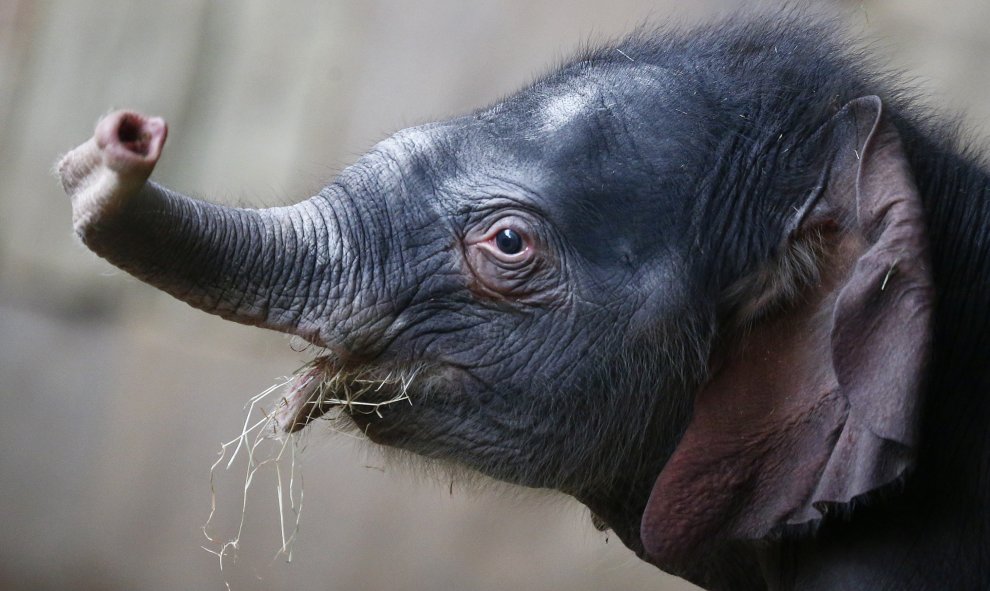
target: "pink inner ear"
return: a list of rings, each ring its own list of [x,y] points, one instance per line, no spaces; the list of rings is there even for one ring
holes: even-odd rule
[[[913,462],[924,365],[929,343],[932,291],[921,205],[895,129],[881,119],[879,98],[868,97],[851,102],[830,122],[837,137],[852,138],[859,150],[839,149],[824,198],[842,219],[857,220],[845,229],[823,227],[828,240],[820,282],[808,290],[794,307],[761,323],[724,354],[724,361],[696,397],[694,417],[677,449],[657,479],[642,521],[641,534],[645,549],[657,565],[675,572],[694,567],[723,543],[761,540],[790,526],[820,520],[827,505],[846,503],[899,479]]]

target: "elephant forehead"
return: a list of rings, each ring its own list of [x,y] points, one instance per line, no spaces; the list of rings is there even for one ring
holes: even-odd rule
[[[589,115],[600,103],[601,91],[597,86],[589,83],[583,83],[575,88],[560,92],[549,92],[545,98],[537,113],[538,127],[541,131],[550,132],[559,130],[578,119]]]
[[[639,63],[613,65],[589,68],[566,80],[542,89],[537,116],[541,128],[546,131],[558,130],[579,119],[613,110],[624,103],[639,103],[643,97],[663,101],[665,96],[672,91],[675,72],[663,67]]]
[[[459,120],[438,121],[401,129],[380,142],[373,148],[371,152],[382,152],[390,154],[395,158],[403,159],[414,154],[428,154],[439,147],[441,140],[449,141],[452,136],[447,130],[458,127]]]
[[[542,143],[558,138],[556,132],[581,128],[573,125],[586,120],[601,106],[603,89],[598,77],[582,76],[567,79],[539,83],[477,114],[477,119],[483,122],[492,134],[503,140],[511,139]]]

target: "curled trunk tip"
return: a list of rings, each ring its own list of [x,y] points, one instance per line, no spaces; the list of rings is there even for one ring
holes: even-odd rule
[[[134,198],[149,177],[160,157],[167,135],[167,126],[163,118],[146,116],[130,111],[115,111],[100,120],[91,139],[65,155],[55,167],[63,188],[72,201],[74,225],[78,234],[86,241],[93,225],[111,218],[129,201]]]

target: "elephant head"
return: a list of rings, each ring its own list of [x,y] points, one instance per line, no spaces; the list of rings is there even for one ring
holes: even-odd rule
[[[747,32],[697,41],[630,38],[622,46],[588,53],[498,104],[457,118],[404,130],[381,142],[314,197],[293,206],[259,210],[224,207],[192,199],[147,181],[165,143],[165,122],[131,112],[112,113],[98,124],[94,138],[65,156],[58,169],[72,202],[75,231],[87,246],[120,268],[202,310],[228,319],[298,335],[322,349],[279,413],[283,429],[295,431],[339,402],[342,416],[374,441],[529,487],[555,488],[581,500],[632,548],[658,565],[706,584],[722,563],[753,571],[756,559],[725,550],[819,520],[832,507],[896,481],[911,465],[915,445],[916,399],[927,338],[929,283],[918,199],[892,118],[854,80],[823,88],[790,83],[814,68],[793,50],[789,61],[738,60]]]

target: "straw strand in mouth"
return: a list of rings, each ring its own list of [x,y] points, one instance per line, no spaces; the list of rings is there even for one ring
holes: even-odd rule
[[[251,398],[245,405],[246,411],[241,433],[233,439],[222,444],[218,457],[210,469],[211,509],[202,529],[211,546],[202,547],[216,556],[223,574],[226,559],[236,562],[246,518],[249,490],[257,473],[267,465],[275,472],[281,543],[273,559],[283,556],[291,563],[293,546],[301,521],[303,494],[298,432],[311,421],[321,417],[331,422],[344,413],[380,415],[380,408],[400,402],[412,403],[409,393],[411,385],[420,373],[422,366],[388,371],[383,375],[373,369],[345,371],[337,368],[330,357],[321,356],[303,365],[292,376],[280,379],[277,383]],[[240,517],[235,535],[228,539],[211,533],[211,527],[218,510],[217,496],[215,484],[220,472],[232,470],[239,457],[245,457],[245,469],[240,502]],[[386,399],[373,400],[385,393]],[[231,587],[224,574],[225,586]]]
[[[404,401],[413,404],[409,395],[410,387],[423,368],[419,365],[406,368],[389,370],[384,376],[378,368],[364,368],[356,370],[346,370],[338,368],[329,357],[318,357],[295,373],[290,391],[283,399],[275,414],[278,428],[287,433],[300,430],[313,420],[325,415],[332,420],[337,418],[344,412],[351,414],[374,414],[381,417],[380,411],[383,407]],[[383,390],[387,397],[382,399]]]

